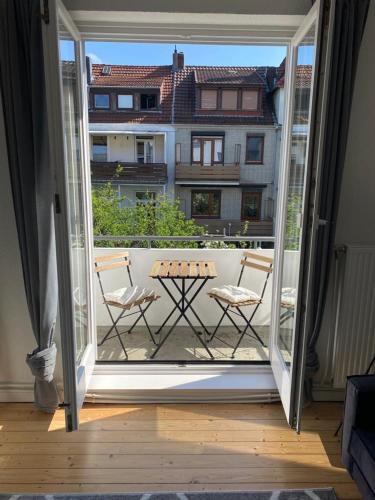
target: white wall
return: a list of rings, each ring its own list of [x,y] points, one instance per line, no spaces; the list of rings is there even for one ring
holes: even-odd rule
[[[0,349],[0,400],[2,391],[6,390],[6,386],[11,383],[30,384],[33,380],[29,369],[25,362],[26,354],[35,348],[35,343],[29,317],[23,283],[21,263],[12,197],[7,157],[2,108],[2,103],[0,99],[0,228],[1,239],[0,252],[0,336],[1,340]]]
[[[173,307],[173,303],[158,281],[148,277],[155,260],[196,260],[215,261],[218,277],[208,282],[194,303],[194,308],[207,326],[213,326],[217,324],[220,310],[215,302],[207,296],[207,292],[210,288],[227,284],[236,285],[241,267],[240,262],[243,251],[232,249],[151,249],[130,249],[131,270],[134,284],[156,290],[161,297],[157,302],[151,306],[147,313],[149,324],[158,327]],[[119,269],[102,273],[102,279],[105,291],[111,291],[125,286],[129,286],[125,270]],[[260,294],[266,275],[263,271],[246,268],[243,275],[242,286],[249,288]],[[269,324],[270,318],[272,287],[272,277],[271,275],[264,300],[255,317],[255,324]],[[96,283],[96,299],[97,325],[109,325],[108,314],[103,303],[98,283]],[[102,255],[113,253],[114,249],[95,248],[94,255]],[[261,253],[273,257],[273,250],[262,250]],[[170,290],[173,283],[167,283]],[[250,315],[251,309],[244,313]],[[115,252],[121,250],[116,248]]]
[[[28,311],[23,279],[20,253],[12,197],[2,107],[2,102],[0,98],[0,232],[1,236],[0,253],[0,387],[0,401],[32,401],[34,379],[25,361],[27,353],[32,352],[36,346]],[[59,328],[57,323],[55,339],[58,347],[58,357],[55,372],[56,383],[61,387],[62,373]]]

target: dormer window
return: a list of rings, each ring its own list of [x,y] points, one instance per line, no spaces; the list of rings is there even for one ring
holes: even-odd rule
[[[221,106],[223,110],[236,110],[237,108],[237,102],[238,94],[237,90],[222,90],[222,106]]]
[[[110,107],[110,99],[109,94],[94,94],[94,105],[95,109],[109,109]]]
[[[117,105],[118,109],[132,109],[133,107],[133,95],[129,94],[118,94],[117,97]]]
[[[243,90],[242,93],[242,109],[245,110],[257,110],[258,108],[258,90]]]
[[[157,108],[158,101],[157,96],[158,95],[154,93],[152,94],[141,94],[140,97],[140,109],[143,110],[156,110]]]
[[[215,90],[202,90],[201,93],[201,109],[204,109],[213,110],[217,109],[217,91]]]

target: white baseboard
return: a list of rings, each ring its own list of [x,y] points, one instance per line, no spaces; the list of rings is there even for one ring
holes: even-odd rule
[[[0,402],[34,402],[34,383],[0,383]]]

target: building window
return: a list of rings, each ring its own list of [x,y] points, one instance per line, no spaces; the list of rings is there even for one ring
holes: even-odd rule
[[[191,195],[192,199],[191,206],[191,216],[198,218],[220,218],[221,195],[221,191],[215,190],[210,191],[208,190],[203,190],[201,191],[192,191]]]
[[[181,162],[181,143],[176,143],[175,146],[175,160],[176,164],[180,164]]]
[[[242,211],[241,218],[244,220],[260,220],[261,210],[261,192],[242,192]]]
[[[257,110],[258,108],[258,91],[256,90],[243,90],[242,93],[242,109],[245,110]]]
[[[141,94],[140,97],[140,106],[141,110],[153,110],[157,109],[157,94]]]
[[[258,135],[248,134],[246,140],[246,163],[261,164],[263,163],[264,141],[264,135]]]
[[[129,94],[121,94],[117,95],[117,105],[118,109],[132,109],[133,107],[133,95]]]
[[[224,110],[236,110],[237,108],[237,91],[235,90],[223,90],[222,93],[222,103],[221,108]]]
[[[213,110],[217,109],[217,91],[215,90],[201,90],[201,109],[209,109]]]
[[[153,205],[155,204],[156,196],[156,192],[148,191],[140,191],[142,192],[137,192],[135,193],[136,203],[138,205],[145,205],[149,204]]]
[[[110,99],[109,94],[94,94],[94,107],[97,109],[109,109],[110,107]]]
[[[136,149],[137,163],[144,164],[153,163],[154,159],[154,141],[152,136],[148,137],[149,136],[136,137]]]
[[[100,136],[95,135],[93,136],[92,137],[92,157],[93,161],[102,162],[106,162],[107,160],[107,136]]]
[[[192,136],[192,163],[196,163],[202,165],[208,166],[216,164],[223,164],[223,137],[204,137]]]

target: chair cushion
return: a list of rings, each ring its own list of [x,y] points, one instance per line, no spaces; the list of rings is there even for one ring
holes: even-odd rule
[[[296,290],[295,288],[285,287],[286,288],[282,288],[281,295],[281,306],[286,305],[284,306],[291,307],[295,307],[296,301]]]
[[[238,304],[243,302],[254,301],[260,301],[260,296],[255,292],[246,288],[230,285],[224,285],[220,287],[212,288],[208,293],[217,297],[225,300],[231,303]]]
[[[131,286],[118,289],[112,292],[105,293],[104,296],[105,301],[117,304],[122,306],[129,305],[135,302],[156,296],[156,293],[152,290],[148,289],[138,286]]]
[[[375,473],[374,475],[375,467],[375,432],[364,431],[360,429],[354,428],[352,431],[351,441],[350,442],[349,451],[358,467],[367,481],[374,493],[375,491]]]

